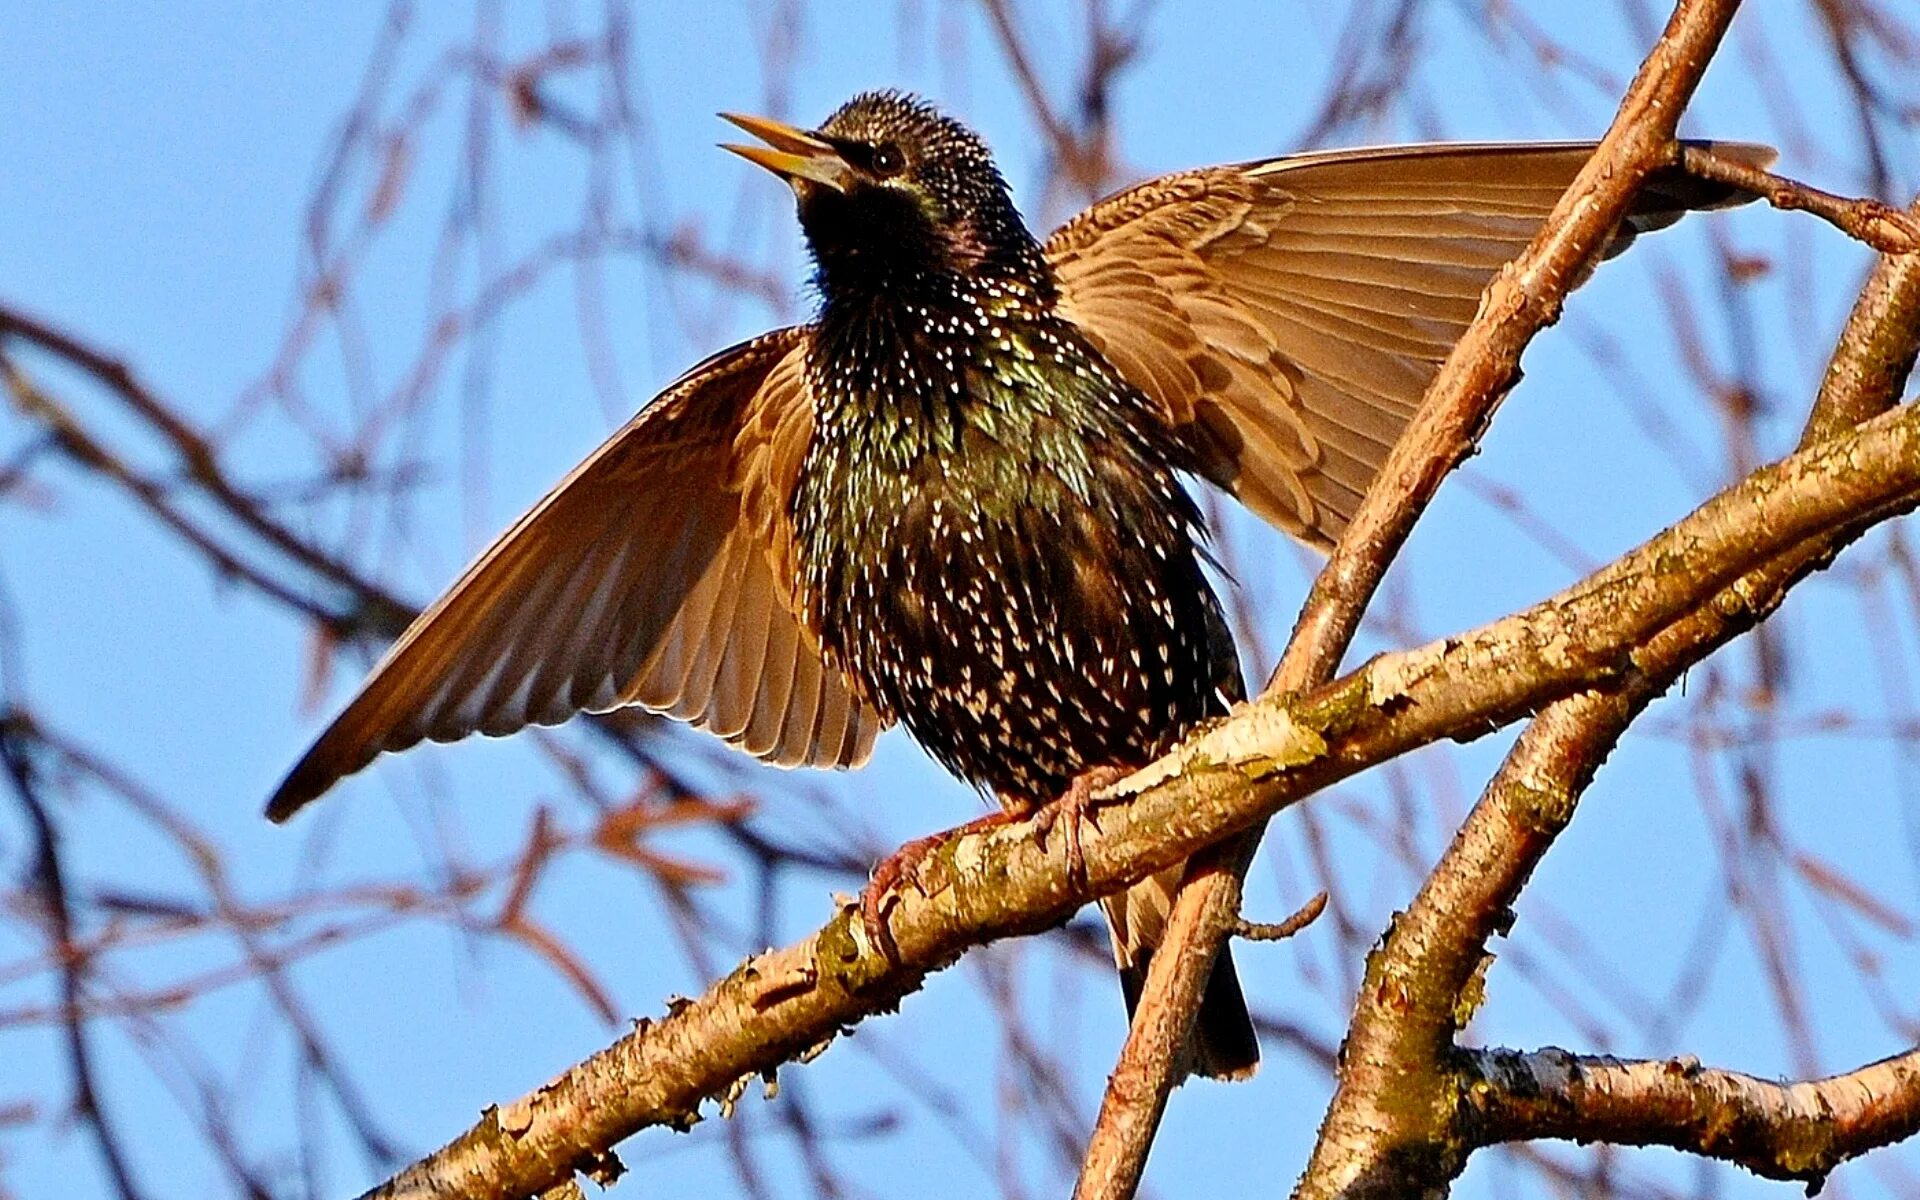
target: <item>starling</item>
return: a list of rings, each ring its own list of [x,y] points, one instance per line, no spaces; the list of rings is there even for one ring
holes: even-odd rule
[[[268,815],[280,821],[385,750],[559,722],[576,713],[636,704],[693,723],[776,765],[857,766],[896,720],[945,768],[1021,815],[1061,795],[1091,771],[1141,766],[1244,695],[1233,639],[1204,571],[1206,528],[1184,478],[1208,480],[1287,533],[1321,549],[1337,538],[1497,269],[1524,247],[1592,150],[1590,145],[1443,145],[1311,154],[1178,173],[1143,183],[1096,205],[1040,243],[1028,230],[980,137],[907,94],[859,94],[813,132],[758,118],[728,117],[766,145],[730,148],[789,182],[817,271],[818,317],[717,353],[680,378],[510,528],[408,629],[271,799]],[[1230,957],[1222,955],[1199,1016],[1194,1069],[1220,1078],[1250,1074],[1259,1052]],[[1176,867],[1103,902],[1130,1008],[1182,874]],[[1745,196],[1671,171],[1656,178],[1615,240]],[[1720,145],[1720,151],[1764,164],[1763,148]]]

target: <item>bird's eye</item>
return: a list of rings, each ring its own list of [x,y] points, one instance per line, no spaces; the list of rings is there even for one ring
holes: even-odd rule
[[[871,169],[874,175],[884,178],[899,175],[904,169],[906,164],[904,155],[897,145],[889,142],[873,146],[871,154]]]

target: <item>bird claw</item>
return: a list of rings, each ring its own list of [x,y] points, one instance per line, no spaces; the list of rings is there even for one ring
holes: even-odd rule
[[[1044,850],[1055,826],[1064,820],[1066,824],[1066,845],[1069,879],[1075,886],[1084,888],[1088,883],[1081,833],[1082,821],[1094,821],[1094,814],[1101,803],[1097,793],[1131,774],[1129,769],[1112,766],[1103,766],[1088,770],[1075,778],[1065,793],[1035,813],[1035,831],[1037,842]]]
[[[923,896],[929,894],[920,872],[925,862],[941,847],[956,838],[1007,824],[1016,817],[1005,812],[993,812],[952,829],[909,841],[893,854],[876,865],[858,899],[859,914],[868,943],[877,949],[890,965],[896,967],[902,963],[899,951],[887,922],[888,913],[898,903],[901,885],[909,885]]]
[[[889,912],[898,902],[902,885],[908,885],[925,897],[929,893],[921,874],[924,863],[943,846],[958,837],[999,827],[1026,816],[1026,812],[992,812],[955,828],[913,840],[876,865],[858,900],[859,915],[868,943],[877,949],[891,966],[900,966],[901,957],[887,921]],[[1087,879],[1080,825],[1090,819],[1101,803],[1096,794],[1131,773],[1127,768],[1097,767],[1076,777],[1064,795],[1033,812],[1035,839],[1044,851],[1055,827],[1064,821],[1069,874],[1077,886],[1085,887]]]

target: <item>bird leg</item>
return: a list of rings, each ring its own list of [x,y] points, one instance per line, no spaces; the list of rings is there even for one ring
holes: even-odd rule
[[[1044,849],[1055,825],[1064,819],[1066,823],[1066,847],[1070,880],[1085,886],[1087,876],[1081,837],[1081,822],[1093,819],[1093,815],[1102,802],[1096,794],[1132,774],[1132,769],[1109,765],[1093,768],[1076,777],[1064,794],[1039,809],[1035,815],[1035,830],[1038,843]]]
[[[1086,874],[1080,827],[1102,803],[1096,793],[1133,773],[1129,768],[1102,766],[1079,775],[1060,798],[1037,808],[1003,796],[1004,810],[989,813],[954,828],[910,841],[875,867],[858,900],[859,912],[868,941],[894,966],[901,960],[887,921],[888,911],[898,902],[900,886],[908,884],[923,895],[929,894],[920,874],[925,861],[946,844],[959,837],[998,828],[1030,816],[1034,817],[1036,842],[1044,849],[1056,825],[1065,820],[1069,875],[1084,885]]]
[[[908,842],[892,855],[876,865],[859,898],[859,912],[868,941],[880,950],[889,963],[896,966],[900,963],[898,949],[886,922],[887,913],[898,901],[901,884],[908,884],[923,895],[928,894],[920,874],[926,860],[944,845],[956,838],[1001,827],[1023,817],[1023,812],[995,811],[956,827]]]

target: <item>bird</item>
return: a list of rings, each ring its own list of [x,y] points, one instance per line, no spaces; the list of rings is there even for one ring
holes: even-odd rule
[[[406,630],[272,796],[267,815],[280,822],[382,753],[635,705],[696,725],[778,766],[857,767],[883,729],[898,723],[943,768],[999,800],[1002,815],[1027,816],[1096,774],[1139,768],[1246,695],[1235,642],[1208,574],[1208,533],[1193,483],[1220,488],[1274,527],[1321,551],[1337,540],[1495,273],[1527,244],[1595,147],[1591,143],[1439,144],[1310,153],[1176,172],[1129,187],[1074,217],[1043,241],[1030,232],[986,143],[963,123],[908,92],[861,92],[811,130],[760,117],[721,114],[760,144],[725,146],[789,184],[814,267],[815,318],[723,349],[683,374],[511,526]],[[1260,1049],[1230,954],[1221,954],[1198,1015],[1189,1071],[1226,1080],[1252,1074]],[[1183,873],[1175,866],[1102,901],[1130,1014]],[[1670,169],[1654,174],[1608,251],[1695,210],[1745,201],[1747,194]],[[1765,166],[1765,147],[1710,142],[1716,151]]]

